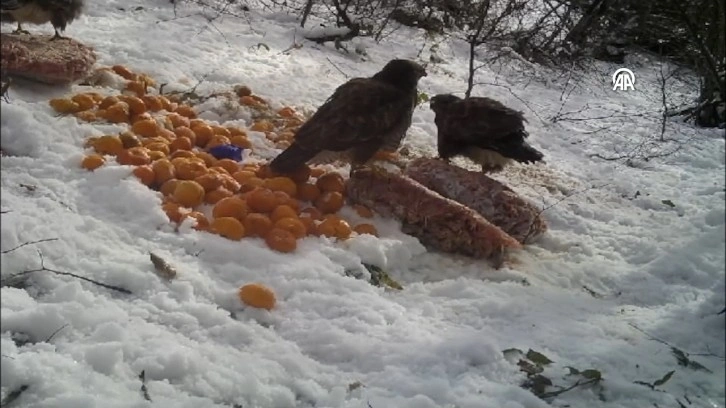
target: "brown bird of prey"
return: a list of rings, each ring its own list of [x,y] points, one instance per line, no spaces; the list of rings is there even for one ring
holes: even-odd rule
[[[524,140],[529,136],[524,127],[526,120],[521,112],[512,109],[493,99],[484,97],[470,97],[465,99],[449,94],[439,94],[430,99],[430,107],[435,113],[435,122],[438,131],[437,142],[439,157],[447,161],[456,156],[466,157],[481,165],[482,172],[493,172],[500,171],[513,160],[523,163],[534,163],[542,160],[543,154],[530,145]]]
[[[1,0],[0,5],[1,22],[17,22],[17,28],[13,33],[22,33],[31,34],[27,31],[22,29],[21,25],[25,23],[39,25],[50,22],[54,28],[55,34],[51,40],[66,38],[59,34],[65,30],[67,25],[80,16],[83,9],[83,0]]]
[[[292,173],[307,163],[321,163],[339,160],[351,163],[351,172],[367,163],[378,151],[391,152],[396,151],[410,126],[417,98],[417,85],[420,78],[427,75],[424,67],[413,61],[402,59],[393,59],[386,64],[381,71],[369,78],[354,78],[339,86],[311,118],[302,125],[296,133],[293,143],[270,162],[270,170],[281,174]]]

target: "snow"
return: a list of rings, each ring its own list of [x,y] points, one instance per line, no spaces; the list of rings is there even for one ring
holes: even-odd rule
[[[554,361],[544,372],[557,386],[573,385],[565,367],[600,370],[605,380],[597,387],[578,387],[549,401],[556,407],[725,407],[724,364],[724,275],[724,133],[669,120],[663,142],[642,144],[661,135],[659,65],[646,56],[631,57],[625,64],[636,73],[636,92],[613,92],[609,76],[618,66],[601,63],[563,75],[513,56],[486,65],[479,73],[474,94],[490,96],[526,113],[531,143],[546,154],[546,164],[514,167],[495,176],[545,208],[550,230],[541,240],[518,253],[512,263],[497,271],[484,262],[427,251],[417,240],[401,233],[398,223],[375,217],[381,239],[363,235],[339,244],[325,238],[305,238],[294,255],[270,252],[260,240],[230,241],[185,227],[175,233],[160,207],[160,198],[133,178],[128,167],[110,164],[90,173],[78,167],[86,137],[117,132],[120,126],[80,123],[71,117],[56,117],[46,101],[84,88],[12,87],[2,107],[2,173],[2,251],[30,241],[59,238],[2,253],[2,277],[40,267],[39,249],[45,266],[130,290],[130,296],[73,278],[41,272],[32,274],[25,288],[2,287],[0,386],[4,396],[26,383],[29,387],[15,403],[25,407],[352,407],[544,407],[549,405],[520,386],[526,375],[501,353],[508,348],[535,349]],[[401,28],[377,45],[370,37],[353,39],[354,47],[367,50],[365,58],[302,40],[296,20],[278,12],[252,12],[206,20],[196,5],[179,5],[175,13],[167,0],[88,2],[86,14],[69,26],[67,34],[97,48],[100,65],[121,64],[148,74],[171,89],[187,89],[199,82],[199,94],[244,84],[274,104],[311,112],[347,77],[372,75],[392,57],[429,59],[423,32]],[[429,94],[464,91],[467,72],[467,44],[449,39],[434,51],[446,62],[429,65],[419,88]],[[405,144],[417,155],[434,155],[436,130],[432,113],[425,104],[417,110]],[[244,307],[236,297],[237,288],[248,282],[263,282],[275,291],[279,303],[271,312]],[[384,268],[405,287],[401,292],[385,290],[345,275],[346,268],[362,271],[361,261]],[[204,118],[245,126],[248,116],[226,114],[220,102],[211,100],[199,106]],[[640,147],[677,153],[653,160],[605,161],[591,155],[616,156]],[[154,275],[147,252],[153,251],[176,266],[180,277],[169,283]],[[696,92],[692,80],[684,77],[669,83],[674,106],[688,101]],[[680,366],[667,346],[654,337],[682,350],[711,372]],[[258,157],[270,158],[278,151],[259,135],[252,138]],[[673,369],[676,374],[656,391],[633,381],[654,382]],[[139,375],[143,369],[151,401],[144,401]],[[572,118],[605,117],[591,122]],[[29,28],[49,33],[48,26]]]

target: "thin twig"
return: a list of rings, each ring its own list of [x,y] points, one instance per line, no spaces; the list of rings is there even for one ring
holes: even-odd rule
[[[43,239],[35,241],[26,242],[15,247],[1,252],[2,254],[6,254],[10,252],[14,251],[28,245],[38,244],[38,243],[54,241],[58,240],[60,238],[46,238],[48,239]]]
[[[334,63],[332,61],[329,57],[326,57],[326,58],[331,65],[347,79],[349,78],[349,75],[348,75],[343,71]]]
[[[656,337],[648,333],[633,323],[628,324],[635,329],[643,334],[651,340],[658,342],[672,349],[677,349],[682,351],[690,356],[713,357],[723,360],[726,360],[724,357],[710,352],[706,353],[691,353],[684,350],[678,347],[676,347],[666,341]]]
[[[73,277],[108,289],[120,292],[126,294],[133,294],[130,290],[120,287],[99,282],[92,279],[68,272],[59,271],[45,267],[43,257],[41,251],[37,250],[40,258],[41,264],[40,268],[32,270],[29,270],[13,274],[0,281],[0,285],[4,285],[6,282],[18,277],[38,272],[46,271],[57,275]]]
[[[63,329],[69,325],[66,323],[51,334],[45,341],[45,343],[49,343],[55,335]]]

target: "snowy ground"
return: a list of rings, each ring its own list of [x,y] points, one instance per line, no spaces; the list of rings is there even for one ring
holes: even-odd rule
[[[46,101],[76,89],[13,88],[2,108],[2,148],[12,156],[2,157],[2,215],[2,251],[29,241],[59,238],[2,254],[2,276],[39,267],[38,248],[47,266],[129,289],[133,295],[120,294],[73,278],[41,273],[33,274],[27,289],[2,287],[2,396],[25,384],[30,386],[14,404],[25,407],[421,407],[543,407],[548,405],[520,386],[526,375],[501,354],[506,348],[535,349],[553,360],[543,374],[563,388],[578,381],[565,367],[600,370],[604,379],[599,386],[578,387],[550,401],[554,407],[724,407],[724,315],[716,315],[724,306],[724,131],[699,129],[669,121],[665,138],[689,142],[676,154],[630,166],[589,156],[615,156],[660,135],[658,67],[642,56],[627,62],[637,75],[636,92],[612,92],[609,75],[618,67],[600,64],[597,72],[556,75],[513,57],[481,70],[475,94],[490,95],[526,113],[533,144],[547,155],[547,164],[509,169],[498,177],[539,205],[552,206],[545,213],[551,228],[545,237],[516,256],[517,262],[497,272],[482,262],[427,252],[416,240],[401,234],[394,223],[376,219],[382,239],[360,237],[339,245],[320,238],[306,238],[296,255],[275,254],[255,239],[239,243],[187,229],[177,234],[168,226],[157,195],[130,176],[130,168],[111,164],[93,173],[78,168],[84,138],[114,130],[54,116]],[[200,93],[243,83],[273,102],[314,110],[348,76],[371,75],[393,57],[414,58],[425,42],[422,33],[401,28],[379,45],[367,39],[356,40],[368,53],[368,61],[302,40],[291,16],[250,14],[248,19],[218,18],[210,25],[191,8],[181,8],[176,19],[167,0],[128,1],[89,2],[87,14],[70,26],[66,34],[97,47],[101,65],[122,64],[183,90],[204,77]],[[419,88],[429,94],[465,90],[466,49],[463,43],[445,42],[435,51],[447,62],[431,66]],[[392,293],[344,275],[344,268],[359,266],[361,259],[386,268],[406,289]],[[416,154],[434,154],[434,116],[425,104],[418,109],[406,143]],[[236,298],[237,287],[254,280],[271,286],[279,297],[278,307],[270,312],[243,307]],[[182,277],[167,284],[153,273],[147,257],[151,249],[176,264]],[[683,351],[709,371],[679,365],[670,348],[655,337]],[[688,84],[671,82],[673,105],[685,101],[694,90]],[[615,112],[629,116],[590,121],[550,120],[554,117],[571,118],[611,116]],[[633,381],[654,382],[675,369],[671,379],[654,390]],[[152,402],[144,401],[138,376],[144,369]],[[254,148],[267,158],[276,152],[259,141]],[[676,147],[675,141],[654,145],[663,152]],[[33,342],[17,347],[18,332]],[[295,40],[303,46],[286,53]],[[32,30],[50,32],[50,25]]]

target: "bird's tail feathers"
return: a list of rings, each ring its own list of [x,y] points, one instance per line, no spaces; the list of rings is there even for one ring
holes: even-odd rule
[[[269,165],[271,170],[277,173],[282,174],[290,173],[295,171],[306,164],[306,162],[313,158],[317,153],[317,151],[305,149],[298,144],[293,143],[272,160]]]
[[[542,153],[527,143],[524,142],[513,145],[508,145],[505,149],[501,149],[502,154],[517,161],[523,163],[534,163],[542,160],[544,156]]]

